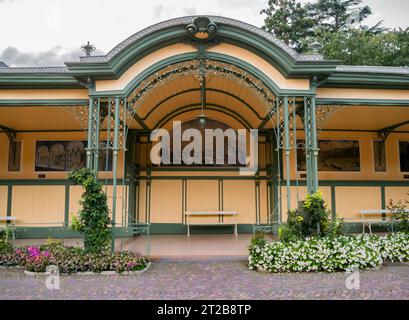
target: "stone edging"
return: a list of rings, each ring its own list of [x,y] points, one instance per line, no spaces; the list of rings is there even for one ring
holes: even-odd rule
[[[145,269],[141,270],[133,271],[126,271],[119,273],[115,271],[103,271],[99,273],[91,271],[82,272],[70,273],[72,274],[64,273],[59,274],[61,275],[74,275],[78,276],[89,275],[103,275],[107,276],[112,275],[122,275],[126,276],[131,275],[135,275],[143,273],[150,268],[151,264],[151,261],[149,261]],[[48,276],[53,274],[50,272],[35,272],[24,270],[24,274],[28,276]]]

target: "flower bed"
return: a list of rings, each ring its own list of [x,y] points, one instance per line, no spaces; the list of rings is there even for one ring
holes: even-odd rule
[[[384,237],[374,236],[344,236],[317,238],[307,238],[303,240],[299,240],[287,242],[282,242],[266,243],[264,239],[258,238],[253,240],[249,250],[249,268],[255,270],[275,272],[313,272],[322,271],[326,272],[345,271],[350,271],[356,269],[374,268],[381,265],[385,262],[401,262],[409,260],[409,234],[405,233],[394,233]]]
[[[26,271],[38,273],[45,272],[48,266],[57,266],[60,273],[69,274],[80,272],[94,272],[99,273],[109,271],[113,271],[117,273],[126,273],[143,270],[147,268],[149,264],[148,260],[140,255],[130,252],[115,252],[89,253],[80,248],[68,247],[63,246],[59,241],[51,240],[53,241],[47,241],[44,245],[36,246],[23,247],[15,249],[10,248],[0,253],[0,266],[22,266]]]

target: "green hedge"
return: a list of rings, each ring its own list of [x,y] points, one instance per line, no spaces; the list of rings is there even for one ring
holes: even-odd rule
[[[357,236],[342,236],[318,238],[305,238],[307,239],[288,242],[275,242],[267,244],[265,240],[261,238],[254,238],[249,249],[249,268],[255,270],[275,272],[313,272],[322,271],[326,272],[345,271],[377,267],[387,261],[395,262],[409,261],[409,234],[405,233],[394,233],[384,237],[363,235]]]

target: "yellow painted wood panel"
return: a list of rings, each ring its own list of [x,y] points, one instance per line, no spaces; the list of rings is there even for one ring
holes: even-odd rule
[[[137,212],[138,222],[146,222],[146,196],[146,181],[142,180],[139,183],[139,203],[137,203],[138,213]],[[136,195],[136,199],[138,199],[138,192]]]
[[[187,206],[186,211],[219,211],[219,182],[216,180],[191,180],[187,182]],[[194,220],[195,223],[211,223],[219,221],[218,217],[213,217],[195,217]]]
[[[82,186],[76,186],[70,186],[69,194],[69,222],[71,222],[73,214],[75,216],[76,216],[80,208],[80,204],[79,203],[83,190]]]
[[[0,216],[4,217],[5,216],[7,215],[7,205],[8,191],[8,187],[6,186],[0,186]]]
[[[270,195],[268,193],[267,182],[265,181],[261,181],[260,184],[260,222],[263,223],[267,223],[268,221],[269,214],[268,209],[268,203]]]
[[[385,190],[385,196],[386,206],[389,202],[389,200],[391,200],[396,203],[398,201],[409,201],[409,186],[405,187],[397,187],[393,186],[395,187],[386,187]]]
[[[227,211],[238,211],[238,222],[244,224],[251,224],[256,222],[255,189],[255,182],[250,180],[244,180],[240,181],[232,180],[227,180],[223,182],[223,209]]]
[[[127,208],[128,204],[127,197],[128,187],[127,189],[126,185],[124,189],[122,185],[118,185],[116,190],[117,194],[116,199],[116,215],[115,222],[117,225],[121,225],[125,223],[126,221],[122,219],[125,218],[127,213]],[[104,193],[106,190],[108,205],[109,210],[110,208],[110,216],[112,220],[113,202],[113,185],[103,186]]]
[[[336,209],[338,217],[346,218],[349,219],[360,218],[359,210],[380,210],[382,206],[381,205],[381,187],[335,187],[336,201]]]
[[[155,223],[182,223],[182,180],[157,180],[152,182],[151,189],[151,205],[150,222]]]
[[[17,218],[17,225],[23,224],[26,225],[45,224],[37,226],[45,226],[51,223],[64,223],[65,191],[65,186],[13,186],[12,203],[12,210],[11,214]]]

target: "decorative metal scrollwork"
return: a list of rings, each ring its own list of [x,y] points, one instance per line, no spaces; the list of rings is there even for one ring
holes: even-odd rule
[[[186,25],[186,29],[189,35],[194,39],[198,41],[202,41],[206,42],[211,40],[213,38],[217,31],[218,27],[216,23],[212,21],[207,17],[197,17],[193,22],[193,23]]]
[[[140,105],[153,89],[177,78],[185,76],[194,76],[200,82],[207,76],[212,75],[219,76],[233,81],[247,88],[257,97],[262,101],[267,111],[271,113],[271,107],[275,102],[275,97],[262,81],[238,67],[234,65],[222,62],[211,60],[200,56],[199,58],[180,63],[170,65],[152,75],[152,76],[146,79],[132,92],[128,98],[129,110],[134,109],[133,114],[136,110],[138,105]]]
[[[318,134],[322,129],[325,123],[332,115],[338,111],[341,107],[340,105],[318,105],[316,109],[316,118],[317,128]]]

